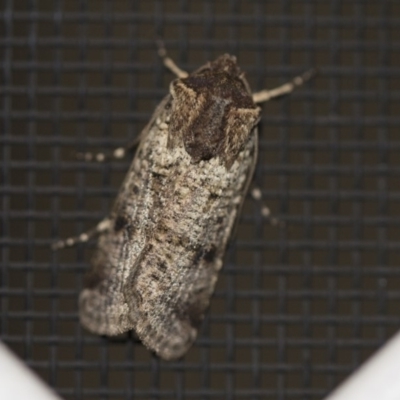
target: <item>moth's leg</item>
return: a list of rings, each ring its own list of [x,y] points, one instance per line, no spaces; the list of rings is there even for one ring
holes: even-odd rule
[[[179,68],[176,64],[168,55],[166,49],[162,40],[158,40],[157,42],[158,48],[158,54],[162,59],[165,67],[167,68],[174,74],[179,78],[186,78],[189,74],[185,71]]]
[[[252,198],[256,201],[261,204],[261,213],[264,218],[272,225],[275,226],[282,225],[285,223],[282,221],[277,217],[272,214],[270,208],[264,203],[261,190],[259,187],[253,187],[253,188],[250,193]]]
[[[79,236],[73,237],[58,241],[52,244],[52,250],[58,250],[66,247],[70,247],[74,246],[79,243],[84,243],[96,236],[100,235],[110,229],[112,225],[111,219],[105,218],[99,223],[95,227],[88,231],[80,234]]]
[[[255,93],[254,92],[252,96],[255,103],[262,103],[281,96],[291,93],[293,90],[302,85],[311,79],[316,75],[317,71],[316,69],[310,69],[301,75],[297,76],[289,82],[282,85],[276,88],[268,90],[263,90]]]
[[[262,103],[278,97],[280,97],[291,93],[293,90],[302,85],[311,79],[316,75],[317,71],[316,69],[311,69],[300,75],[294,78],[289,82],[278,87],[270,90],[263,90],[252,94],[253,101],[256,103]],[[259,187],[254,187],[251,191],[251,195],[254,200],[261,203],[261,213],[263,217],[269,220],[270,224],[275,226],[284,224],[285,223],[273,215],[272,215],[271,211],[268,206],[266,206],[262,199],[262,193]]]
[[[91,152],[79,152],[75,153],[76,159],[85,161],[90,162],[99,162],[99,163],[111,160],[115,160],[122,159],[129,153],[136,148],[140,141],[141,135],[140,135],[130,143],[124,147],[119,147],[110,152],[106,153],[102,152],[95,153]]]

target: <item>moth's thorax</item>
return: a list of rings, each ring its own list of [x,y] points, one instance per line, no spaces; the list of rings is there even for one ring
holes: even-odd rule
[[[227,55],[223,55],[185,78],[176,80],[171,84],[172,108],[170,121],[168,147],[183,145],[193,162],[197,162],[219,156],[228,169],[233,164],[239,152],[247,141],[259,119],[260,110],[253,101],[243,74],[237,65],[234,57]]]

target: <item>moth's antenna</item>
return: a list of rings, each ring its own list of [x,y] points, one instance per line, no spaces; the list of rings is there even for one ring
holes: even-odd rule
[[[268,90],[263,90],[255,93],[254,92],[252,96],[255,103],[262,103],[291,93],[295,89],[315,77],[318,71],[315,67],[294,78],[290,81],[276,88]]]

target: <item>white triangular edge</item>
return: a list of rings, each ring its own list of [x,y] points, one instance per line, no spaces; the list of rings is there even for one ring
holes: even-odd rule
[[[0,341],[0,399],[25,400],[63,400],[51,389],[32,371],[19,359]]]
[[[400,400],[400,332],[399,332],[389,340],[383,347],[374,354],[327,397],[323,400]]]

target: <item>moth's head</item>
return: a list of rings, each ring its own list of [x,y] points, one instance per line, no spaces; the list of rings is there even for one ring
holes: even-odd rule
[[[247,141],[259,119],[260,110],[253,100],[243,73],[237,65],[235,57],[225,54],[191,74],[187,78],[177,79],[172,82],[170,88],[172,99],[172,109],[169,128],[169,146],[176,146],[182,142],[193,163],[219,156],[228,169],[233,164],[239,152]]]

